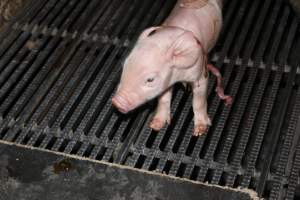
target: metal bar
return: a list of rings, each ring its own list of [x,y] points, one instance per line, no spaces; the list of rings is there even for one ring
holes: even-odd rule
[[[297,147],[295,151],[295,156],[293,160],[292,169],[292,170],[288,178],[288,187],[286,193],[285,199],[288,200],[293,200],[296,188],[299,184],[299,179],[300,161],[300,147],[299,138],[298,136]],[[298,122],[294,132],[295,135],[299,135],[300,129],[300,118],[298,114]],[[300,90],[298,88],[298,95],[296,96],[299,96],[299,92]],[[299,102],[298,105],[296,106],[299,106]]]
[[[48,113],[45,117],[43,121],[48,123],[49,127],[52,127],[54,122],[59,114],[65,106],[68,101],[70,96],[74,93],[74,91],[78,86],[83,79],[84,79],[85,75],[89,69],[89,67],[93,59],[92,59],[96,50],[96,46],[93,46],[86,54],[80,62],[74,63],[67,66],[68,67],[72,69],[75,69],[72,74],[70,79],[68,81],[64,86],[63,91],[57,99],[56,99]],[[45,125],[42,122],[41,126]],[[62,77],[63,80],[66,77]]]
[[[52,3],[46,0],[40,0],[39,3],[34,2],[36,1],[31,1],[28,6],[28,8],[25,8],[21,14],[20,12],[20,17],[17,18],[15,23],[19,26],[23,26],[24,25],[28,22],[35,18],[39,11],[39,10],[43,9],[43,8],[46,4],[50,3]]]
[[[25,118],[27,122],[29,121],[33,123],[39,123],[43,119],[42,118],[47,112],[48,103],[52,100],[51,95],[53,98],[53,90],[50,89],[54,86],[54,85],[59,77],[60,74],[63,70],[66,64],[67,65],[70,61],[70,60],[78,50],[80,46],[80,42],[78,42],[70,43],[70,40],[66,39],[60,45],[57,49],[52,55],[49,59],[47,63],[45,64],[45,68],[51,68],[52,70],[48,76],[48,78],[44,80],[43,84],[43,87],[40,87],[33,97],[33,98],[39,100],[36,102],[30,102],[28,106],[34,108],[38,105],[39,105],[39,109],[38,109],[33,112],[32,111],[29,115],[29,119]],[[35,103],[35,106],[32,106],[31,103]],[[39,101],[44,100],[41,102]],[[27,116],[28,114],[25,113]]]
[[[285,173],[284,169],[286,168],[289,156],[288,156],[292,146],[293,138],[295,137],[293,132],[296,127],[297,119],[298,119],[297,115],[299,115],[300,111],[297,107],[297,99],[295,104],[296,104],[291,117],[289,126],[290,126],[294,127],[292,128],[294,129],[288,128],[283,146],[283,148],[280,152],[280,160],[278,164],[277,165],[276,176],[275,176],[277,181],[273,183],[272,188],[271,194],[270,195],[270,199],[277,199],[278,196],[282,194],[281,190],[283,175],[284,177]],[[280,62],[284,64],[287,60],[293,39],[294,39],[296,32],[297,24],[298,26],[297,20],[293,20],[286,43],[283,53],[282,54],[284,55],[280,55],[281,60]],[[294,74],[296,78],[296,72],[297,68],[298,67],[294,66],[291,71],[290,74]],[[291,101],[289,104],[292,105]],[[293,85],[292,87],[294,87],[294,82]],[[291,78],[293,77],[288,77]]]
[[[72,46],[70,52],[64,52],[68,55],[67,56],[63,54],[59,56],[61,56],[58,60],[59,63],[54,64],[58,66],[58,70],[54,71],[53,70],[54,75],[49,77],[51,77],[49,81],[50,85],[52,89],[49,90],[48,88],[41,88],[46,90],[42,91],[45,96],[45,92],[47,92],[45,97],[43,98],[45,99],[41,104],[39,108],[38,112],[34,113],[33,117],[36,119],[36,123],[44,125],[43,126],[43,127],[47,126],[48,122],[43,120],[57,97],[61,94],[64,87],[67,81],[72,77],[72,72],[77,69],[76,68],[66,67],[67,66],[72,66],[76,63],[80,62],[81,61],[83,57],[82,53],[86,47],[85,45],[75,44],[77,45]],[[71,58],[75,58],[73,59],[71,61]]]
[[[79,1],[78,3],[76,2],[75,6],[71,8],[70,9],[66,18],[62,20],[59,21],[62,21],[58,23],[54,23],[53,26],[59,29],[60,29],[62,26],[64,30],[68,30],[75,22],[77,22],[76,18],[78,18],[82,12],[84,12],[85,9],[91,1]]]
[[[173,124],[177,121],[178,112],[179,114],[180,112],[180,103],[184,101],[185,98],[184,93],[182,90],[178,90],[180,91],[175,92],[174,99],[172,102],[171,109],[171,113]],[[160,130],[157,134],[153,143],[151,147],[152,149],[157,150],[164,148],[161,146],[163,141],[167,136],[168,138],[168,134],[171,134],[169,140],[172,136],[172,131],[173,127],[172,125],[167,127],[166,126]],[[158,151],[154,151],[156,152],[152,155],[148,156],[147,157],[142,167],[144,169],[149,169],[151,163],[154,157],[156,157],[160,158],[160,156],[158,153]],[[147,126],[146,129],[151,129],[149,126],[149,124],[145,125]],[[148,131],[142,131],[147,134]],[[168,158],[163,158],[161,159],[165,160]]]
[[[9,50],[5,52],[6,53],[1,56],[2,57],[0,61],[0,71],[2,74],[4,69],[5,71],[8,62],[15,57],[23,57],[22,55],[26,54],[24,53],[26,52],[19,52],[21,47],[22,47],[30,36],[30,33],[25,33],[23,32],[14,43],[10,46]],[[18,55],[20,56],[15,56]]]
[[[209,131],[204,135],[198,138],[194,146],[190,151],[191,151],[191,155],[193,162],[193,163],[186,166],[186,169],[183,175],[184,178],[190,178],[192,173],[193,168],[200,158],[200,153],[203,147],[205,141],[209,134],[211,134],[212,130],[212,127],[210,127]],[[212,122],[213,124],[215,119],[215,118],[218,107],[220,101],[219,98],[215,97],[214,97],[208,108],[208,113],[211,118]],[[231,76],[233,69],[233,67],[229,65],[228,66],[224,66],[224,71],[223,78],[224,78],[223,82],[223,86],[226,88],[227,85]]]
[[[85,76],[84,75],[84,80],[82,84],[79,84],[79,85],[75,90],[67,103],[65,104],[63,108],[60,112],[59,116],[56,117],[56,120],[52,126],[52,127],[56,129],[60,128],[60,126],[59,125],[64,118],[68,116],[65,115],[70,115],[71,110],[74,110],[86,93],[90,93],[88,89],[92,83],[94,79],[93,77],[97,75],[94,74],[97,74],[100,69],[103,70],[103,67],[99,67],[100,63],[103,62],[104,57],[107,53],[110,47],[110,45],[105,45],[101,50],[99,54],[97,54],[97,57],[89,67],[89,69]]]
[[[0,113],[4,115],[6,115],[8,111],[7,111],[16,100],[16,99],[28,84],[27,82],[36,74],[39,68],[31,67],[29,67],[37,58],[39,52],[42,48],[42,47],[48,43],[48,38],[44,38],[40,41],[40,44],[37,44],[38,47],[29,52],[28,51],[27,47],[24,47],[20,52],[20,54],[23,54],[23,51],[26,56],[24,60],[22,58],[19,60],[17,59],[11,63],[16,65],[16,67],[13,72],[13,73],[5,70],[10,68],[8,66],[1,75],[4,75],[0,77],[1,78],[5,78],[3,77],[9,76],[9,81],[6,79],[4,79],[5,83],[1,86],[0,97],[0,99],[4,100],[1,105],[0,108]],[[20,66],[19,64],[20,61]]]
[[[104,19],[105,10],[106,11],[113,8],[110,8],[111,5],[111,7],[115,7],[119,5],[120,5],[120,0],[113,0],[111,1],[106,1],[102,2],[101,6],[98,7],[100,7],[98,11],[93,15],[91,21],[86,25],[84,33],[86,35],[90,34],[93,28],[99,20],[100,18]]]
[[[82,102],[77,108],[72,116],[72,118],[67,121],[62,121],[61,124],[62,128],[67,132],[71,130],[75,131],[79,126],[85,126],[90,120],[91,113],[95,112],[94,111],[94,104],[97,104],[102,101],[105,101],[104,96],[108,94],[105,92],[106,88],[109,89],[113,89],[111,88],[115,86],[109,83],[109,81],[104,79],[104,77],[110,76],[109,75],[114,68],[115,67],[106,67],[107,70],[101,72],[96,78],[97,79],[93,81],[93,85],[91,87],[93,90],[93,92],[87,94]],[[115,56],[118,54],[121,49],[120,48],[116,48],[111,55],[104,65],[107,66],[111,66],[114,61]],[[99,93],[101,96],[100,100],[98,96],[98,102],[95,98]],[[104,80],[105,82],[103,86],[103,84]]]
[[[250,70],[250,74],[245,87],[243,90],[242,97],[240,101],[238,103],[235,114],[234,112],[233,120],[228,122],[227,126],[230,127],[228,131],[230,133],[225,137],[227,138],[224,143],[222,150],[221,155],[218,156],[217,160],[221,163],[225,165],[227,161],[228,155],[232,145],[233,141],[236,136],[239,126],[241,120],[244,114],[250,94],[252,90],[257,73],[257,69],[253,69],[255,70]],[[249,13],[246,18],[246,22],[243,26],[243,29],[238,39],[238,43],[243,44],[245,40],[247,33],[249,30],[251,26],[255,12],[257,9],[259,1],[257,1],[252,3]],[[220,169],[216,169],[214,176],[213,174],[212,183],[214,184],[218,184],[220,180],[222,173],[222,168]],[[247,63],[247,57],[243,62]],[[236,52],[239,52],[238,46],[237,44],[236,46],[238,50]],[[245,65],[240,66],[246,68],[247,66]],[[233,54],[236,54],[235,51]]]
[[[64,55],[65,48],[68,40],[60,42],[60,38],[55,38],[51,43],[55,44],[55,50],[52,45],[46,47],[43,54],[47,54],[48,60],[38,63],[34,63],[34,65],[38,64],[43,66],[43,67],[39,74],[32,82],[32,83],[19,99],[18,102],[18,106],[13,107],[7,115],[10,116],[18,117],[24,120],[28,123],[32,115],[34,115],[34,110],[39,104],[41,100],[47,92],[52,82],[54,77],[51,77],[51,70],[57,70],[58,73],[60,68],[60,63],[58,61],[60,56]],[[33,124],[37,122],[37,120],[32,119],[29,124]],[[30,101],[31,98],[35,99],[37,101]],[[53,71],[52,74],[56,74]]]
[[[60,2],[59,0],[53,9],[51,9],[51,11],[47,17],[42,21],[41,20],[40,27],[44,27],[45,26],[49,27],[49,26],[54,19],[55,21],[55,18],[64,18],[60,15],[63,15],[64,11],[63,11],[65,7],[68,3],[68,1],[64,0],[60,0]]]
[[[283,28],[279,29],[276,35],[275,41],[273,44],[272,53],[271,51],[270,56],[270,57],[266,59],[271,61],[272,56],[274,58],[276,54],[278,47],[278,46],[280,39],[282,36]],[[281,77],[280,79],[279,75],[280,77],[282,73],[282,68],[280,68],[279,71],[280,72],[276,74],[276,79],[274,80],[279,82],[275,82],[276,89],[277,90],[273,92],[277,94],[277,93]],[[284,24],[285,26],[288,15],[287,9],[286,11],[285,9],[284,15],[285,16],[281,18],[280,23],[280,27],[284,27]],[[250,176],[248,174],[250,173],[249,170],[247,176],[245,176],[243,180],[243,184],[245,184],[247,182],[248,184],[250,180]],[[263,180],[268,177],[267,176],[268,172],[266,171],[268,167],[266,167],[262,178],[261,180]],[[265,114],[271,114],[271,112],[274,102],[272,102],[270,106],[270,111],[267,110]],[[263,195],[262,194],[264,188],[263,186],[265,185],[259,185],[263,187],[262,188],[258,188],[259,192],[259,195]],[[274,143],[278,143],[276,142],[278,138],[275,135],[274,138]],[[250,165],[252,169],[253,163],[248,163],[248,170]],[[260,124],[266,128],[268,126],[267,124]],[[259,151],[259,149],[256,149],[253,151]],[[270,165],[271,160],[269,160],[268,162]],[[253,154],[259,155],[258,154],[258,153],[259,152]],[[263,127],[260,131],[264,130]],[[268,122],[266,121],[264,121],[264,123]],[[264,134],[261,132],[260,132],[260,134]],[[271,158],[273,157],[271,156],[270,156]]]
[[[48,16],[50,11],[54,8],[59,1],[57,0],[53,0],[55,1],[47,1],[47,2],[37,14],[33,17],[32,17],[30,21],[26,23],[31,24],[28,26],[32,27],[39,24]]]
[[[58,41],[59,40],[51,40],[47,45],[47,46],[44,51],[40,52],[36,56],[36,60],[33,61],[29,64],[25,62],[22,62],[31,66],[30,67],[26,66],[26,67],[30,69],[24,74],[22,78],[14,88],[7,96],[7,101],[6,101],[1,105],[0,110],[3,110],[3,112],[7,113],[8,116],[13,117],[17,117],[20,112],[20,111],[24,106],[24,99],[29,98],[30,98],[33,93],[33,91],[35,87],[31,87],[28,85],[34,85],[37,87],[39,87],[39,85],[35,85],[40,83],[38,80],[42,81],[40,77],[41,76],[44,78],[48,73],[48,69],[43,69],[43,64],[49,55],[49,51],[51,52],[53,48],[57,45]],[[13,107],[10,105],[14,104],[14,106]],[[28,109],[27,112],[29,111]]]
[[[16,30],[18,31],[10,31],[10,32],[9,36],[6,32],[2,32],[0,33],[4,33],[6,34],[1,34],[0,39],[1,43],[0,54],[1,60],[2,58],[2,56],[5,55],[6,52],[10,50],[10,48],[14,45],[15,41],[20,35],[23,32],[20,30]]]
[[[235,167],[232,172],[228,175],[227,185],[232,187],[234,183],[236,176],[234,171],[240,166],[242,157],[244,154],[247,143],[253,128],[258,110],[261,103],[268,79],[270,74],[270,70],[264,70],[262,76],[261,81],[255,95],[253,106],[249,115],[248,119],[247,126],[243,128],[242,135],[238,145],[237,150],[232,162]],[[252,40],[248,44],[246,48],[248,50],[245,55],[246,58],[250,58],[254,49],[254,46],[258,38],[261,29],[265,18],[267,14],[268,9],[272,1],[265,1],[263,8],[256,25],[255,24],[255,29],[252,36],[251,35]],[[258,52],[260,52],[256,58],[254,62],[254,66],[259,66],[262,59],[261,56],[263,53],[267,43],[263,43],[259,47]],[[271,30],[272,23],[268,23],[267,30]],[[269,32],[265,32],[264,38],[271,38],[265,35]]]

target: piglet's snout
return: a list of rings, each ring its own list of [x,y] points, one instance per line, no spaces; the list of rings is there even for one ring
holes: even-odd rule
[[[119,111],[123,113],[127,113],[129,109],[129,105],[127,101],[125,100],[124,99],[124,98],[118,95],[116,95],[112,98],[112,102],[113,106],[115,106]]]
[[[112,102],[113,106],[115,106],[120,112],[125,113],[130,112],[128,111],[132,110],[133,105],[132,104],[129,100],[127,96],[127,95],[119,93],[118,93],[112,98]]]

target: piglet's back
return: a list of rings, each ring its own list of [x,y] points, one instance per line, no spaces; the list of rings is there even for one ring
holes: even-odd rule
[[[222,0],[208,0],[207,4],[201,8],[185,7],[184,4],[187,0],[178,0],[177,4],[167,19],[165,20],[164,25],[170,26],[174,26],[182,28],[186,30],[192,31],[199,40],[204,46],[207,51],[211,50],[215,44],[221,30],[222,22]],[[194,2],[199,1],[206,1],[204,0],[194,0]],[[193,2],[193,0],[189,0],[189,2]]]

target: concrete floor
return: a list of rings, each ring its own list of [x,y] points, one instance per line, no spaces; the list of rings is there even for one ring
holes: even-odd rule
[[[105,164],[75,159],[70,157],[66,157],[52,153],[4,144],[0,144],[0,200],[38,200],[42,199],[46,200],[50,199],[79,200],[124,200],[128,199],[133,200],[194,200],[198,199],[205,200],[247,200],[252,198],[247,194],[217,187],[191,183],[158,175],[148,174],[129,169],[120,168],[115,166],[109,166]]]

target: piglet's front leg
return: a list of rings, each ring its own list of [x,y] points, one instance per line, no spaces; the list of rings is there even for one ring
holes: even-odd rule
[[[155,130],[158,131],[162,128],[163,128],[166,123],[169,124],[170,124],[171,120],[171,116],[170,110],[172,94],[172,89],[170,89],[168,90],[160,96],[158,103],[157,109],[155,115],[152,120],[150,124],[150,127]]]
[[[209,126],[211,125],[211,121],[207,113],[207,94],[208,78],[204,77],[199,80],[193,83],[193,101],[194,121],[194,136],[199,136],[206,132]]]

